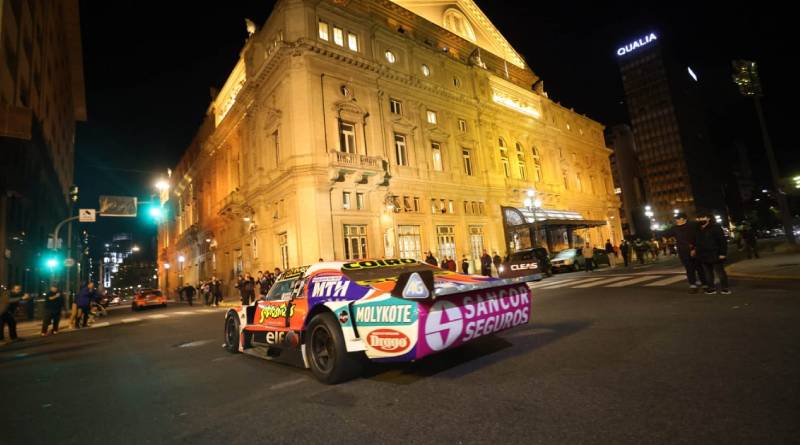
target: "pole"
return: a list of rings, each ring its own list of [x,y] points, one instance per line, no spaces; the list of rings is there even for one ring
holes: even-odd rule
[[[796,240],[794,234],[792,220],[792,216],[785,193],[783,192],[780,180],[778,168],[770,138],[768,132],[759,96],[754,94],[754,102],[761,130],[764,148],[769,162],[773,183],[776,193],[776,199],[780,208],[785,235],[788,242],[792,245],[796,245]]]

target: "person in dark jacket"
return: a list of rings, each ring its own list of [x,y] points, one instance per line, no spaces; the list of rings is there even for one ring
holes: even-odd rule
[[[439,267],[438,266],[438,262],[436,258],[431,254],[433,253],[429,251],[426,256],[425,261],[428,264]]]
[[[469,274],[469,269],[470,265],[466,255],[463,255],[461,265],[461,269],[463,274]]]
[[[756,259],[760,258],[757,247],[757,240],[755,232],[751,227],[746,225],[743,228],[741,235],[744,246],[748,259],[752,259],[754,256]]]
[[[707,284],[704,271],[700,261],[693,254],[696,244],[696,240],[698,229],[696,224],[689,221],[685,213],[679,211],[674,218],[675,224],[671,229],[666,232],[666,235],[675,239],[678,256],[685,269],[687,278],[690,288],[689,293],[697,293],[700,285],[707,288]]]
[[[15,313],[20,302],[30,299],[29,295],[22,291],[22,285],[14,285],[10,291],[4,293],[0,302],[0,342],[4,342],[4,337],[5,325],[8,325],[9,335],[11,342],[22,340],[17,336],[16,326]]]
[[[270,286],[269,277],[269,273],[264,274],[260,270],[257,280],[259,287],[259,294],[262,298],[266,296],[269,290]]]
[[[54,335],[58,333],[60,318],[64,302],[64,295],[56,284],[52,284],[49,290],[45,295],[45,312],[42,323],[41,335],[46,336],[51,323],[52,323],[52,334]]]
[[[624,263],[624,267],[628,267],[630,263],[630,259],[631,247],[627,240],[623,239],[620,245],[620,250]]]
[[[481,257],[480,256],[481,266],[481,275],[489,277],[491,274],[492,259],[489,255],[485,249]]]
[[[183,291],[190,306],[193,306],[193,300],[196,293],[196,288],[190,284],[186,284],[188,285],[184,287]]]
[[[245,274],[243,283],[242,284],[242,298],[243,296],[242,304],[248,305],[255,300],[255,280],[249,272]]]
[[[494,250],[494,254],[492,258],[492,262],[499,277],[500,264],[501,265],[502,263],[502,259],[499,254],[495,251]]]
[[[222,294],[222,282],[213,275],[210,285],[210,289],[212,297],[212,301],[214,306],[219,306],[219,303],[223,301]]]
[[[705,273],[708,286],[705,292],[707,294],[730,294],[728,283],[728,278],[724,266],[727,255],[727,242],[723,230],[715,221],[713,215],[707,212],[701,212],[697,218],[699,226],[696,236],[696,257],[702,265]],[[715,275],[719,276],[719,283],[715,289]]]
[[[78,327],[87,327],[88,320],[92,301],[98,301],[98,296],[94,282],[89,281],[83,288],[81,288],[76,298],[76,305],[78,309],[77,320],[75,324]]]

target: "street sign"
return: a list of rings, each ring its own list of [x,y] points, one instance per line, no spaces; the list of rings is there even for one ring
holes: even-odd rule
[[[75,260],[72,258],[66,258],[64,261],[64,265],[69,268],[74,266],[75,264]]]
[[[79,221],[82,222],[95,222],[96,220],[96,210],[94,209],[79,209]]]
[[[108,217],[137,217],[137,197],[119,196],[99,196],[99,212],[101,216]]]

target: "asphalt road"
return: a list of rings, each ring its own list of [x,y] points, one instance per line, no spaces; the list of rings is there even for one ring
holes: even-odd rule
[[[232,355],[222,349],[222,311],[206,312],[179,306],[134,315],[120,312],[111,317],[137,317],[133,321],[0,347],[0,444],[145,444],[372,443],[679,444],[799,443],[800,435],[800,284],[735,281],[732,295],[689,295],[683,283],[675,280],[674,268],[658,265],[622,272],[560,274],[534,286],[533,323],[412,364],[369,368],[363,378],[333,387],[316,382],[309,371],[240,354]]]

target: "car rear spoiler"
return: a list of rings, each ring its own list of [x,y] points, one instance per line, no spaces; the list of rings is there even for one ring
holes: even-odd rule
[[[433,273],[429,271],[411,272],[407,272],[399,275],[395,287],[391,292],[392,296],[409,299],[421,299],[430,298],[434,299],[438,297],[460,293],[506,286],[533,281],[541,280],[541,274],[535,274],[512,278],[498,279],[469,283],[459,283],[449,282],[446,287],[436,287],[434,284]]]

